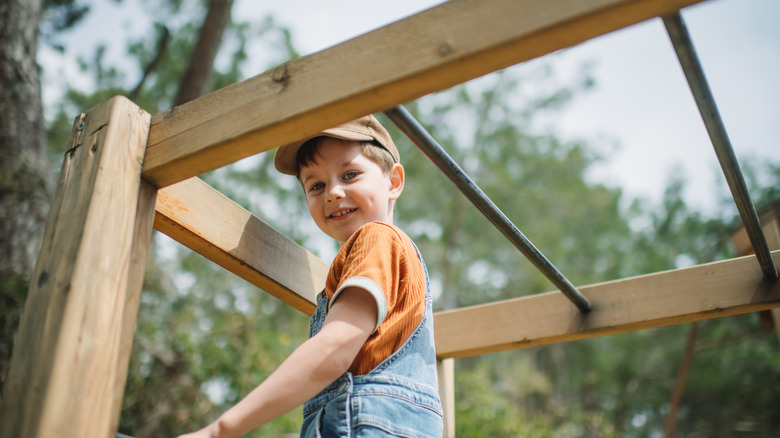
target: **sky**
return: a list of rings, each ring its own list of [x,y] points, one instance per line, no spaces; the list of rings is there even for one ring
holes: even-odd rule
[[[714,152],[664,27],[660,19],[653,19],[530,62],[551,62],[556,70],[571,71],[584,62],[591,63],[596,85],[593,89],[576,97],[570,105],[546,123],[564,138],[594,140],[603,144],[615,144],[604,164],[594,169],[592,178],[620,188],[630,197],[641,197],[657,203],[671,174],[684,175],[688,184],[685,196],[689,203],[703,210],[712,209],[718,190],[724,190],[723,178]],[[780,0],[711,0],[685,9],[682,13],[737,157],[758,156],[775,162],[779,161],[777,140],[780,136],[780,31]],[[422,0],[368,1],[350,0],[290,0],[267,2],[236,0],[233,17],[258,21],[270,13],[280,24],[291,28],[295,45],[303,55],[316,52],[436,5],[440,1]],[[125,0],[119,5],[103,0],[95,3],[86,21],[62,39],[64,43],[90,53],[90,42],[108,42],[112,56],[120,57],[125,34],[149,30],[131,17],[143,17],[140,0]],[[66,80],[78,84],[79,78],[74,58],[41,50],[41,63],[49,73],[44,79],[44,99],[54,99]],[[258,65],[255,75],[263,72]]]

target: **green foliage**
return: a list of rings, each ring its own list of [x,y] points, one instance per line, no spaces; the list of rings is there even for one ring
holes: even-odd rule
[[[91,86],[86,89],[70,86],[62,100],[51,105],[54,115],[47,128],[48,138],[54,154],[64,152],[74,116],[116,95],[130,96],[134,102],[153,115],[171,108],[193,47],[206,9],[204,2],[197,0],[142,0],[149,3],[147,20],[151,31],[140,36],[128,39],[122,67],[107,62],[108,47],[99,44],[90,58],[79,60],[80,71],[91,79]],[[246,78],[250,74],[260,73],[245,71],[249,59],[247,45],[249,41],[266,41],[262,55],[270,65],[298,54],[288,52],[289,32],[281,27],[269,16],[257,23],[232,21],[223,38],[223,50],[220,54],[215,70],[212,89],[217,89]],[[146,75],[142,74],[151,65],[156,66]]]
[[[730,431],[740,428],[768,435],[780,431],[780,421],[770,407],[778,403],[777,387],[780,382],[780,357],[777,346],[777,333],[773,331],[762,331],[756,313],[702,322],[702,333],[699,338],[694,366],[685,395],[688,408],[680,414],[684,416],[681,420],[686,432],[692,434],[699,430]]]
[[[498,74],[422,101],[413,111],[426,114],[420,118],[432,134],[503,212],[534,243],[541,242],[540,249],[554,264],[565,267],[568,276],[577,284],[620,277],[622,244],[630,235],[630,227],[620,215],[621,191],[585,181],[585,172],[601,158],[582,142],[566,142],[551,134],[535,134],[530,128],[534,112],[547,110],[589,83],[577,84],[548,96],[539,96],[521,86],[528,76],[543,82],[538,71],[515,70]],[[419,243],[429,263],[436,268],[432,274],[444,291],[438,306],[446,308],[520,296],[552,289],[552,285],[498,232],[427,160],[417,160],[418,151],[412,150],[407,141],[399,140],[402,155],[409,176],[404,195],[398,207],[398,220]],[[430,193],[430,187],[437,187],[435,197]],[[539,88],[553,88],[543,83]],[[516,102],[530,102],[527,106]]]
[[[59,51],[64,51],[66,48],[56,42],[56,34],[63,31],[70,29],[76,25],[88,14],[90,7],[81,3],[76,0],[42,0],[43,15],[40,26],[40,36],[43,41]]]

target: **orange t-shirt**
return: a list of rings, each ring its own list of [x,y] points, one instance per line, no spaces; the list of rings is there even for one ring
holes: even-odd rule
[[[377,327],[364,344],[349,369],[355,375],[366,374],[399,348],[422,321],[425,306],[426,284],[425,275],[414,244],[399,228],[384,222],[372,222],[361,227],[345,242],[331,265],[326,283],[326,291],[330,307],[343,289],[352,286],[360,287],[372,294],[377,302],[378,318]]]

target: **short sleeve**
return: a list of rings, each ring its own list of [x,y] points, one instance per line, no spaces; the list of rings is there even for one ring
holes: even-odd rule
[[[352,286],[359,287],[370,293],[376,301],[378,318],[375,330],[379,327],[384,320],[388,312],[397,303],[400,280],[399,268],[404,261],[406,254],[402,241],[395,229],[382,223],[370,223],[358,229],[345,243],[334,262],[333,278],[329,275],[329,289],[333,291],[329,304],[329,308],[345,288]]]
[[[329,306],[333,304],[340,294],[348,287],[358,287],[370,293],[377,305],[377,320],[374,330],[356,357],[349,370],[357,375],[367,373],[395,351],[405,342],[422,320],[425,307],[426,279],[423,266],[413,242],[398,228],[383,222],[372,222],[361,227],[345,242],[331,265],[325,288],[329,298]]]
[[[328,310],[330,308],[343,290],[350,287],[358,287],[370,293],[374,299],[377,309],[377,320],[372,333],[376,331],[384,320],[387,314],[387,300],[380,286],[371,279],[364,277],[350,277],[343,281],[339,287],[335,292],[328,305]]]

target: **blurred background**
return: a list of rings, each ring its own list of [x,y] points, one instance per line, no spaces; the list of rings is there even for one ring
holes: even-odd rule
[[[576,286],[735,257],[729,237],[741,225],[697,109],[660,19],[655,19],[407,103],[408,108],[505,213]],[[247,0],[29,0],[21,4],[34,12],[13,23],[0,13],[3,56],[0,144],[0,288],[0,382],[4,381],[15,332],[72,121],[79,113],[116,94],[126,95],[153,114],[436,5],[434,1],[359,2],[355,0],[262,2]],[[456,360],[456,429],[458,437],[668,437],[671,423],[680,437],[780,436],[780,420],[777,416],[780,352],[776,333],[756,313],[663,328]],[[306,337],[309,318],[157,232],[147,270],[119,431],[137,437],[174,436],[203,426],[257,385]],[[780,78],[780,2],[776,0],[710,0],[682,11],[757,208],[774,205],[780,198],[780,159],[778,155]],[[395,219],[418,244],[430,269],[437,311],[549,291],[555,288],[497,232],[420,152],[380,115],[398,144],[409,179]],[[296,180],[275,173],[270,154],[261,154],[207,174],[201,178],[329,263],[338,248],[311,222]],[[297,409],[248,436],[283,436],[297,433],[302,413]],[[679,402],[671,400],[678,386],[684,392]]]

